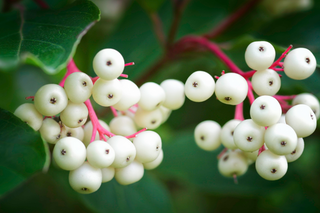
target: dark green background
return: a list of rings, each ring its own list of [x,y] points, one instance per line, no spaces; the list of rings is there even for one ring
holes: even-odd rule
[[[127,186],[120,186],[115,180],[104,184],[96,193],[89,195],[81,195],[74,192],[68,184],[68,173],[51,166],[48,172],[35,175],[21,185],[0,198],[0,212],[211,212],[320,212],[320,169],[319,165],[320,133],[319,127],[313,135],[305,139],[305,151],[299,160],[289,164],[288,173],[279,181],[266,181],[257,174],[253,165],[250,166],[248,172],[239,179],[239,184],[234,184],[232,179],[222,177],[217,170],[217,155],[221,149],[211,152],[200,150],[196,145],[193,138],[193,130],[198,123],[204,120],[215,120],[222,125],[234,117],[234,107],[222,104],[213,97],[202,103],[194,103],[187,100],[182,108],[172,113],[168,121],[156,130],[161,136],[163,141],[164,159],[161,165],[153,171],[147,171],[140,182]],[[140,0],[139,3],[135,1],[120,1],[122,10],[112,15],[112,11],[108,11],[108,4],[101,9],[101,1],[96,2],[102,11],[101,19],[82,39],[76,51],[75,62],[82,71],[94,76],[91,63],[94,56],[100,49],[109,47],[117,49],[124,57],[126,62],[134,61],[136,65],[127,67],[124,73],[129,75],[129,79],[138,81],[146,72],[164,53],[155,36],[150,19],[146,11],[158,11],[163,23],[164,30],[167,34],[173,17],[173,8],[170,0],[146,1]],[[249,70],[244,60],[244,52],[247,45],[254,40],[266,40],[277,46],[277,55],[281,55],[281,50],[291,44],[295,47],[308,47],[320,62],[320,1],[314,1],[314,6],[310,10],[285,13],[286,9],[279,15],[272,14],[269,8],[261,4],[254,8],[223,34],[214,40],[229,48],[223,50],[242,70]],[[18,68],[0,72],[0,108],[13,112],[21,104],[27,102],[24,97],[32,95],[43,85],[49,83],[58,83],[63,76],[64,70],[55,75],[48,75],[39,68],[31,65],[21,64]],[[201,35],[211,29],[246,1],[232,0],[191,0],[183,13],[176,40],[187,34]],[[197,70],[203,70],[218,76],[222,70],[230,71],[215,56],[208,52],[198,53],[190,52],[181,58],[164,64],[153,77],[147,80],[158,83],[169,78],[179,79],[184,82],[191,73]],[[310,92],[320,98],[320,73],[318,69],[310,78],[302,81],[290,80],[283,74],[280,94],[289,95],[305,92]],[[111,118],[111,112],[95,105],[99,116],[108,122]],[[68,3],[62,0],[56,1],[47,1],[52,8],[58,8]],[[245,100],[245,118],[249,117],[249,103]],[[22,166],[28,162],[17,159]],[[6,175],[2,173],[0,179]]]

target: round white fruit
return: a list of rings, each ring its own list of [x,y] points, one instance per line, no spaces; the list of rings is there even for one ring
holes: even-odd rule
[[[116,181],[122,185],[128,185],[134,183],[138,181],[143,177],[144,173],[144,169],[143,164],[137,161],[133,161],[132,163],[127,166],[123,168],[117,168],[115,173],[115,177]]]
[[[292,105],[303,104],[307,105],[312,109],[315,114],[317,118],[318,119],[320,115],[320,104],[318,100],[313,94],[307,93],[303,93],[298,95],[292,100]]]
[[[59,140],[55,145],[53,151],[53,157],[59,167],[65,170],[73,170],[81,166],[82,165],[86,158],[86,148],[82,142],[79,139],[71,137],[67,137]]]
[[[89,194],[94,192],[98,190],[100,188],[102,181],[102,176],[101,169],[91,166],[88,162],[84,162],[80,167],[72,171],[70,171],[69,176],[69,181],[70,185],[73,189],[79,193],[85,194]]]
[[[58,140],[59,140],[64,137],[63,136],[62,132],[64,131],[64,127],[61,127],[60,124],[53,119],[51,118],[46,118],[43,122],[43,123],[39,131],[40,131],[41,137],[48,143],[52,144],[56,144]]]
[[[150,170],[154,169],[160,165],[163,159],[163,150],[161,150],[160,153],[156,159],[150,162],[146,163],[143,164],[144,168],[148,170]]]
[[[102,168],[109,167],[113,162],[115,158],[115,152],[109,143],[99,140],[97,140],[90,143],[87,148],[87,159],[89,163],[93,166],[97,168]]]
[[[287,76],[293,79],[298,80],[302,80],[307,78],[312,75],[316,68],[317,64],[316,60],[314,56],[311,51],[305,48],[296,48],[288,53],[284,60],[283,65],[284,71]]]
[[[57,114],[58,114],[65,109],[68,103],[68,99],[64,89],[60,86],[56,84],[49,84],[42,86],[36,93],[34,97],[34,104],[39,113],[46,116],[53,116]]]
[[[115,168],[122,168],[127,166],[128,165],[135,159],[136,155],[136,149],[135,147],[130,140],[122,136],[119,136],[117,135],[112,137],[107,141],[115,151],[115,157],[114,161],[111,166]]]
[[[256,98],[252,104],[250,108],[250,116],[253,121],[257,124],[261,126],[270,126],[278,122],[282,114],[282,111],[280,103],[273,97],[271,96],[261,96],[257,98]]]
[[[239,148],[235,145],[233,137],[234,131],[237,126],[241,121],[242,120],[233,119],[231,120],[229,120],[222,128],[220,134],[220,138],[221,142],[226,148],[231,149],[233,150]]]
[[[113,105],[114,108],[121,111],[124,111],[128,109],[139,102],[141,96],[140,91],[137,85],[133,82],[127,79],[122,79],[118,81],[120,82],[122,89],[122,94],[120,99],[117,103]]]
[[[268,42],[264,41],[256,41],[249,44],[245,52],[245,60],[247,64],[251,69],[256,70],[264,70],[268,68],[273,64],[275,57],[275,50],[273,46]]]
[[[164,81],[159,85],[164,89],[166,95],[164,96],[166,97],[162,105],[167,108],[173,110],[179,109],[184,103],[185,99],[184,84],[180,81],[173,79],[168,79]]]
[[[298,159],[302,154],[304,150],[304,142],[303,138],[299,138],[298,140],[297,147],[289,154],[285,155],[286,158],[288,162],[292,162]]]
[[[131,135],[138,131],[137,130],[137,129],[134,122],[130,117],[126,116],[117,116],[112,119],[109,124],[111,132],[116,135],[120,135],[125,136]]]
[[[196,127],[194,133],[195,140],[197,145],[202,149],[207,151],[211,151],[216,149],[219,147],[221,143],[220,138],[221,127],[217,122],[209,120],[199,123]]]
[[[100,50],[95,56],[93,60],[93,68],[95,72],[101,79],[108,80],[112,80],[120,76],[123,72],[125,63],[123,58],[121,54],[116,50],[109,48],[105,48],[107,49]]]
[[[218,169],[220,173],[221,174],[226,177],[240,176],[244,174],[246,172],[248,168],[247,159],[242,152],[236,151],[228,151],[222,155],[218,162]]]
[[[30,103],[26,103],[21,105],[15,110],[14,115],[21,119],[22,121],[26,123],[32,128],[36,131],[38,131],[40,128],[42,124],[43,120],[43,116],[38,112],[33,104]]]
[[[267,180],[277,180],[283,177],[287,171],[288,167],[288,164],[286,159],[285,156],[280,156],[273,153],[269,150],[265,150],[257,157],[255,165],[256,170],[261,177]]]
[[[258,150],[263,144],[264,142],[264,136],[265,128],[262,126],[257,125],[253,120],[249,119],[243,121],[235,128],[233,136],[235,145],[240,149],[243,151],[250,152]]]
[[[85,104],[83,103],[81,103],[77,104],[70,101],[69,101],[67,106],[60,114],[60,118],[64,125],[65,125],[70,128],[75,128],[80,127],[86,123],[88,115],[88,110]]]
[[[146,111],[151,111],[156,109],[160,107],[164,101],[166,97],[165,94],[166,96],[164,89],[159,85],[153,82],[146,82],[148,83],[144,83],[140,88],[140,92],[141,96],[139,101],[138,103],[139,107]]]
[[[152,131],[145,131],[140,133],[134,138],[133,139],[133,145],[135,146],[136,150],[136,160],[142,163],[147,163],[153,161],[157,158],[160,153],[162,149],[162,143],[161,138],[156,132]]]
[[[67,78],[64,84],[64,88],[67,95],[70,100],[74,103],[75,103],[79,104],[84,102],[90,98],[92,92],[93,84],[91,78],[86,74],[82,72],[76,72],[71,74],[67,77]]]
[[[246,80],[241,75],[234,73],[226,73],[219,77],[219,78],[216,83],[216,87],[215,92],[217,99],[223,103],[231,105],[235,105],[239,104],[244,101],[247,95],[248,91],[248,84]]]
[[[114,178],[115,173],[115,169],[112,167],[110,166],[106,168],[101,168],[102,176],[102,183],[104,183],[110,181]]]
[[[160,109],[160,108],[150,111],[143,110],[143,109],[139,107],[134,116],[134,120],[138,127],[150,129],[155,129],[161,125],[163,117],[162,113]]]
[[[315,131],[317,123],[317,120],[315,115],[312,109],[308,106],[304,104],[299,104],[294,106],[287,111],[285,119],[287,124],[291,126],[295,131],[296,132],[298,137],[306,137],[310,135]]]
[[[96,103],[102,106],[106,107],[111,106],[115,104],[119,101],[120,101],[122,94],[122,88],[121,84],[118,79],[110,80],[108,80],[98,79],[95,83],[92,90],[92,96]]]
[[[279,74],[275,71],[271,69],[264,69],[266,70],[261,70],[254,73],[251,80],[253,89],[258,95],[268,95],[272,96],[276,94],[279,90],[281,86],[281,80]]]
[[[206,72],[202,71],[196,71],[189,76],[185,84],[184,88],[185,94],[191,101],[198,102],[202,102],[210,98],[213,94],[215,90],[215,82],[212,76]]]
[[[286,124],[282,123],[277,123],[273,125],[268,127],[269,128],[265,130],[264,140],[269,150],[278,155],[285,155],[290,153],[294,151],[297,145],[298,139],[298,138],[293,128]]]

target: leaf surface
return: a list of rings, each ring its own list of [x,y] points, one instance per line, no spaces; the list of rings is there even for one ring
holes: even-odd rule
[[[10,70],[17,66],[21,60],[31,64],[39,66],[46,72],[50,74],[55,74],[65,67],[68,61],[73,55],[78,44],[83,36],[87,31],[100,17],[100,11],[91,1],[80,0],[75,2],[66,8],[58,10],[25,9],[21,7],[17,10],[8,13],[0,14],[0,25],[2,29],[0,32],[0,69]]]
[[[5,110],[0,109],[0,185],[0,196],[11,190],[29,178],[36,173],[47,170],[50,162],[49,149],[38,133],[11,113]]]

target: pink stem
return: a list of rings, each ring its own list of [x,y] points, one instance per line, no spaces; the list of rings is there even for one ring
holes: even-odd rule
[[[93,84],[99,79],[98,75],[97,77],[92,77],[91,79],[93,83]]]
[[[116,110],[113,106],[110,106],[112,112],[115,118],[116,116],[117,118],[118,114]]]
[[[124,136],[129,139],[129,138],[133,138],[137,136],[138,134],[147,130],[147,128],[144,128],[135,133],[131,135],[127,136]]]
[[[295,95],[287,96],[277,95],[272,96],[279,101],[284,100],[291,100],[295,98],[297,96]]]
[[[220,159],[223,155],[224,153],[228,151],[228,148],[225,148],[218,154],[217,159]]]
[[[253,70],[251,71],[245,72],[242,74],[242,78],[243,77],[246,79],[248,79],[252,77],[256,71],[257,70]]]
[[[106,140],[103,135],[107,135],[109,137],[115,136],[114,134],[103,128],[99,122],[98,118],[95,112],[91,103],[90,99],[89,99],[84,102],[85,106],[86,105],[88,109],[90,119],[92,123],[93,128],[92,135],[90,142],[94,141],[96,133],[98,130],[100,137],[101,137],[105,140]],[[102,133],[102,136],[101,135]]]
[[[260,149],[259,148],[258,156],[264,151],[266,150],[264,145],[264,143]]]
[[[248,86],[248,94],[247,95],[250,103],[251,105],[254,101],[255,100],[253,92],[252,85],[250,80],[247,80]]]
[[[123,66],[128,66],[135,65],[135,63],[134,62],[130,62],[128,63],[127,63]]]
[[[237,175],[235,174],[233,174],[234,183],[237,184],[238,184],[238,182]]]
[[[121,77],[128,78],[128,75],[126,74],[120,74]]]
[[[282,68],[271,68],[275,71],[284,71],[284,69]]]
[[[64,86],[65,81],[70,74],[77,72],[81,72],[77,67],[75,64],[73,59],[71,59],[67,66],[67,71],[65,75],[59,84],[61,87],[65,87]]]
[[[293,46],[291,44],[282,54],[270,67],[269,69],[271,69],[277,66],[280,66],[280,61],[283,59]]]
[[[181,45],[183,46],[187,43],[194,43],[199,44],[209,50],[213,53],[233,72],[238,74],[243,75],[243,71],[219,48],[219,46],[207,39],[203,37],[193,36],[186,36],[180,40],[177,45]]]
[[[128,111],[129,111],[134,114],[135,114],[136,110],[135,112],[132,108],[129,108]]]
[[[235,114],[234,119],[243,121],[244,120],[243,111],[243,102],[239,103],[241,104],[236,105],[235,110]]]
[[[27,100],[32,99],[33,102],[34,100],[34,96],[29,96],[25,98]]]

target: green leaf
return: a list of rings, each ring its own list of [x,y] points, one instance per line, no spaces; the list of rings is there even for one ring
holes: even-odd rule
[[[145,173],[143,178],[139,182],[126,186],[119,185],[115,180],[102,184],[98,191],[88,195],[79,194],[71,188],[68,179],[69,171],[65,171],[51,166],[48,173],[44,174],[40,174],[35,177],[4,198],[0,199],[1,210],[5,212],[156,212],[165,212],[169,213],[173,211],[169,196],[165,186],[148,172]],[[19,205],[14,204],[19,203]]]
[[[38,133],[11,113],[0,108],[0,184],[0,197],[17,186],[29,178],[36,173],[47,170],[50,162],[50,157],[47,144],[43,141]]]
[[[164,186],[157,180],[149,174],[146,170],[142,179],[136,183],[127,186],[123,186],[119,184],[114,180],[110,182],[102,184],[99,190],[93,194],[87,195],[83,195],[84,202],[96,209],[99,212],[167,212],[173,212],[168,193]]]
[[[81,38],[94,23],[99,20],[100,16],[99,10],[92,2],[83,0],[78,0],[68,7],[61,10],[50,10],[32,9],[28,10],[20,9],[20,11],[13,11],[9,13],[0,14],[0,25],[2,29],[0,33],[0,69],[10,70],[17,66],[20,60],[40,67],[49,74],[55,74],[65,67],[68,61],[73,55],[78,44]]]

